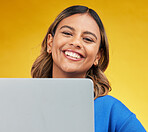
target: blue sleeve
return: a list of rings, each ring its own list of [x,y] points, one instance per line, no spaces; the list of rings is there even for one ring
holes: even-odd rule
[[[117,100],[116,99],[111,109],[110,118],[111,118],[110,120],[111,122],[109,123],[115,127],[114,130],[118,132],[146,132],[146,131],[143,127],[142,125],[136,117],[135,114],[132,113],[124,104]]]
[[[123,124],[120,128],[119,131],[120,132],[146,132],[146,131],[143,127],[141,123],[139,121],[133,113]]]
[[[95,108],[95,132],[146,132],[146,131],[142,125],[133,113],[122,103],[118,100],[112,97],[112,96],[106,95],[108,96],[100,97],[94,101]]]

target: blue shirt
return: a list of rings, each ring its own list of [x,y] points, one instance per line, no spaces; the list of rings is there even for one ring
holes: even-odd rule
[[[120,101],[109,95],[108,95],[101,97],[97,98],[94,102],[95,120],[95,132],[146,132],[146,131],[134,114],[122,103]]]

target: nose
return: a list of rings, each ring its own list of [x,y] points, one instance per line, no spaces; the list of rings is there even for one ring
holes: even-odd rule
[[[78,49],[82,48],[82,45],[81,38],[77,37],[74,37],[70,43],[70,45],[72,45],[76,48],[80,48]]]

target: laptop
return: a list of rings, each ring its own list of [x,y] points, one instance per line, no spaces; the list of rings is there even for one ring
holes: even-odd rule
[[[89,79],[74,79],[68,78],[69,79],[60,78],[62,79],[48,78],[18,78],[1,78],[0,81],[0,132],[94,132],[94,101],[93,82]]]

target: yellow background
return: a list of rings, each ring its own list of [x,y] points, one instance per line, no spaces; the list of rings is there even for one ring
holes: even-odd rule
[[[148,9],[148,4],[147,0],[89,0],[86,1],[82,0],[69,1],[67,0],[24,0],[1,0],[0,3],[0,59],[0,78],[30,78],[30,71],[32,63],[39,53],[41,43],[46,33],[49,26],[56,16],[65,8],[69,6],[78,4],[85,5],[89,7],[94,9],[100,16],[104,24],[108,37],[110,45],[110,64],[106,74],[111,83],[112,89],[113,89],[110,94],[122,101],[130,110],[136,114],[138,118],[146,129],[148,130],[148,68]]]

